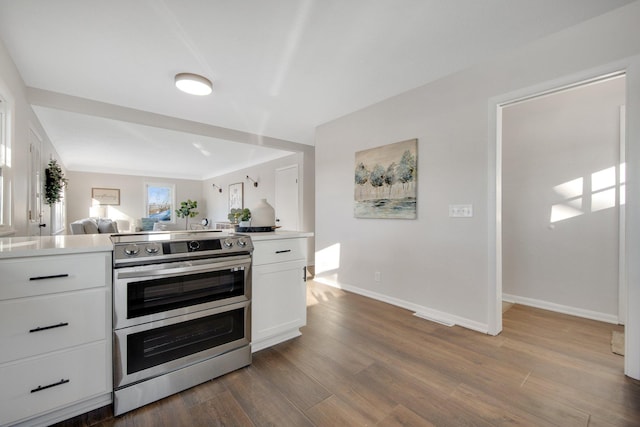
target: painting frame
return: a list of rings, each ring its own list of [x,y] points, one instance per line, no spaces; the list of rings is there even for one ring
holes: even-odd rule
[[[417,219],[418,151],[418,139],[414,138],[356,152],[354,166],[354,217],[366,219]]]
[[[114,188],[91,188],[91,196],[92,200],[96,202],[102,206],[107,205],[116,206],[120,205],[120,189]]]
[[[239,183],[229,184],[228,188],[229,190],[229,212],[233,209],[244,209],[243,183],[241,182]]]
[[[174,183],[152,182],[145,182],[144,187],[144,208],[143,219],[166,224],[168,223],[172,224],[176,223],[176,215],[175,211],[176,203],[176,187]]]

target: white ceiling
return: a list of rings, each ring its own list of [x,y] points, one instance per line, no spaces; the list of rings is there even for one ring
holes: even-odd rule
[[[465,68],[490,57],[631,2],[627,0],[183,0],[0,0],[0,36],[28,87],[47,91],[49,103],[34,108],[67,169],[75,170],[202,179],[279,157],[314,143],[314,129],[318,125]],[[129,110],[123,109],[118,120],[83,110],[82,98],[186,121],[173,131],[170,125],[152,126],[124,117]],[[173,84],[174,75],[183,71],[202,74],[214,82],[214,94],[198,98],[178,91]],[[221,128],[270,137],[266,142],[258,138],[217,138]],[[197,124],[211,125],[210,132],[196,132]],[[56,106],[56,95],[65,100]]]
[[[37,106],[34,109],[52,141],[60,141],[55,147],[69,170],[103,173],[114,173],[130,175],[163,176],[188,179],[203,179],[224,174],[291,154],[290,152],[272,149],[256,145],[233,143],[225,140],[166,129]]]

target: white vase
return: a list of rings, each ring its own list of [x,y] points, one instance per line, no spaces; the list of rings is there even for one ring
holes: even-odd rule
[[[251,222],[253,227],[271,227],[275,226],[275,211],[273,207],[268,203],[266,199],[261,199],[259,203],[255,207],[251,209]]]

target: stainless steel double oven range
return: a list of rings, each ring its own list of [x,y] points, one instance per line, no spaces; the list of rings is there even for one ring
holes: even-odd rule
[[[180,232],[113,235],[114,253],[113,315],[114,333],[114,415],[121,414],[247,365],[251,364],[251,261],[253,246],[249,237],[229,235],[213,231]]]

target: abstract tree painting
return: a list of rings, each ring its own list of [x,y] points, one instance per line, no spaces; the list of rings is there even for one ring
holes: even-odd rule
[[[354,216],[357,218],[416,219],[417,183],[417,139],[413,139],[357,152],[355,158],[354,183]]]

